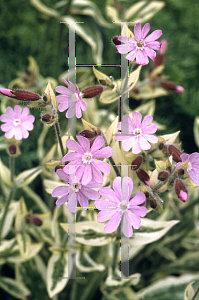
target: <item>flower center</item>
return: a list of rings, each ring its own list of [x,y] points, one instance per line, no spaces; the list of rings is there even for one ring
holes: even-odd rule
[[[145,42],[141,39],[142,40],[138,40],[137,43],[137,47],[143,49],[144,47]]]
[[[123,201],[122,201],[120,206],[121,210],[122,214],[123,213],[127,210],[128,210],[128,205],[129,207],[128,202],[129,201],[125,200]]]
[[[74,102],[77,102],[79,99],[78,93],[77,92],[73,94],[73,98]]]
[[[20,126],[21,122],[21,120],[19,119],[15,119],[13,122],[14,126]]]
[[[73,183],[71,187],[72,187],[73,191],[78,192],[81,188],[81,184],[79,183]]]
[[[92,160],[92,154],[90,153],[85,153],[82,158],[83,162],[83,163],[87,163],[90,164]]]
[[[136,128],[133,132],[134,135],[138,136],[142,134],[142,130],[140,128]]]

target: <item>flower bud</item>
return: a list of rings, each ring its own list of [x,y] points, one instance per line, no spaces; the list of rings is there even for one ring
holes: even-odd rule
[[[121,42],[119,41],[117,36],[116,36],[112,38],[112,42],[116,45],[121,45]]]
[[[140,92],[138,88],[134,87],[135,88],[131,89],[131,93],[132,92],[135,94],[139,94],[139,92]]]
[[[184,183],[181,179],[177,178],[175,181],[174,185],[175,191],[178,197],[181,201],[186,202],[188,199],[188,192],[186,187]]]
[[[41,121],[45,123],[46,123],[50,122],[52,117],[51,116],[50,114],[44,114],[43,116],[42,114]]]
[[[16,154],[17,150],[17,146],[15,144],[11,144],[8,149],[9,153],[10,154],[12,155]]]
[[[35,93],[33,93],[21,90],[8,89],[2,88],[1,90],[0,88],[0,93],[4,95],[18,100],[27,101],[36,101],[42,98],[41,97],[41,96]]]
[[[82,94],[82,98],[92,98],[98,95],[103,92],[104,88],[103,86],[97,85],[99,86],[95,86],[89,87],[85,89],[81,92]]]
[[[157,202],[154,196],[153,198],[152,195],[149,199],[149,204],[151,208],[155,209],[157,206]]]
[[[97,134],[93,131],[89,130],[84,130],[80,132],[80,135],[87,138],[94,138],[96,135]]]
[[[143,156],[138,156],[138,157],[134,159],[131,165],[131,169],[135,171],[136,170],[141,166],[143,158],[141,157]]]
[[[25,217],[25,223],[28,224],[32,224],[36,226],[41,226],[43,223],[42,218],[41,220],[38,216],[31,213],[27,213]]]
[[[59,165],[58,164],[55,168],[55,172],[59,169],[63,169],[63,166]]]
[[[182,153],[179,149],[172,145],[169,145],[168,150],[169,154],[172,155],[174,161],[177,162],[182,162],[182,158],[181,160],[180,156]]]
[[[158,175],[158,180],[163,181],[165,181],[167,178],[168,180],[168,178],[170,174],[168,171],[160,171]]]
[[[36,226],[40,226],[44,223],[43,222],[41,219],[37,217],[33,217],[32,219],[32,223]]]
[[[167,41],[165,40],[164,39],[161,43],[161,45],[160,50],[159,50],[155,59],[154,66],[154,68],[156,68],[161,65],[163,64],[164,57],[167,49]]]
[[[160,85],[167,90],[175,92],[180,93],[184,92],[184,88],[175,84],[175,83],[167,81],[162,81],[161,80]]]
[[[142,169],[138,169],[136,172],[137,175],[140,180],[147,185],[150,186],[150,178],[147,172],[146,172]]]

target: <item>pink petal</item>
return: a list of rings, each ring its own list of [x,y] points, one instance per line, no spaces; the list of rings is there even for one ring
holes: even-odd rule
[[[79,202],[81,207],[85,210],[89,209],[88,208],[89,202],[86,196],[80,192],[77,194],[77,199]]]
[[[14,125],[12,123],[8,123],[6,124],[2,124],[1,126],[1,130],[5,132],[9,131],[10,129],[14,128]]]
[[[104,230],[107,233],[111,233],[115,231],[116,231],[116,230],[118,227],[121,221],[121,212],[116,212],[115,214],[109,222],[105,225]]]
[[[87,105],[86,101],[82,100],[81,99],[80,104],[81,108],[84,112],[85,110],[87,106]]]
[[[98,136],[94,141],[92,147],[91,146],[91,151],[93,154],[102,147],[103,147],[103,146],[105,143],[104,138],[102,136]]]
[[[9,117],[14,118],[15,114],[12,108],[11,107],[7,107],[5,111],[5,112]]]
[[[136,60],[137,64],[144,65],[148,64],[149,62],[148,58],[144,50],[142,50],[138,49],[137,52],[136,56]]]
[[[93,165],[101,171],[106,175],[108,175],[110,172],[110,167],[108,163],[106,162],[94,159],[92,161],[92,165]]]
[[[82,116],[81,107],[80,109],[80,104],[78,101],[76,104],[76,116],[77,118],[81,118]]]
[[[14,108],[15,114],[16,116],[20,116],[21,114],[22,109],[21,106],[17,105],[16,104]]]
[[[154,62],[154,60],[156,56],[156,52],[153,50],[149,48],[145,47],[145,51],[147,56],[150,57]]]
[[[63,180],[68,183],[69,183],[69,175],[65,173],[62,169],[58,169],[56,172],[57,175]]]
[[[99,172],[99,168],[98,170],[94,165],[93,163],[92,165],[92,169],[93,179],[98,183],[102,184],[103,182],[103,177],[100,171]]]
[[[151,125],[146,128],[142,128],[142,130],[144,133],[145,134],[152,134],[156,132],[157,130],[157,126],[158,125],[155,124]]]
[[[146,43],[151,42],[156,40],[162,36],[162,31],[160,30],[156,30],[150,34],[145,40]]]
[[[12,122],[12,118],[8,116],[4,115],[1,115],[0,117],[0,121],[3,122]]]
[[[66,118],[72,118],[75,114],[76,116],[76,105],[74,104],[72,104],[69,108],[66,113]]]
[[[131,178],[129,177],[124,177],[122,181],[122,187],[121,200],[127,200],[128,198],[128,201],[130,197],[133,190],[133,182]]]
[[[144,134],[143,135],[143,136],[148,142],[153,143],[157,143],[158,142],[158,138],[155,136]]]
[[[133,234],[133,230],[130,222],[128,216],[128,212],[125,212],[123,216],[123,217],[122,223],[123,233],[127,238],[132,236]]]
[[[94,152],[92,151],[94,159],[95,158],[107,158],[111,156],[112,156],[113,152],[113,149],[112,148],[108,146],[109,147],[106,147],[102,149],[98,150]]]
[[[74,213],[76,212],[77,204],[77,195],[74,191],[70,191],[72,192],[69,194],[69,200],[67,206],[67,207],[69,211]]]
[[[56,204],[57,205],[61,205],[67,202],[68,201],[68,197],[69,196],[65,195],[61,197],[55,202]]]
[[[195,173],[195,171],[194,173],[191,169],[191,171],[188,171],[187,173],[191,179],[195,184],[199,184],[199,179],[197,175]]]
[[[84,148],[84,152],[90,152],[90,141],[86,138],[82,136],[77,135],[79,136],[76,136],[78,141],[79,141],[79,142],[81,146],[83,150]]]
[[[156,41],[152,41],[154,42],[150,42],[146,43],[145,47],[145,51],[149,50],[153,51],[154,50],[159,50],[161,46],[160,42]]]
[[[71,152],[69,153],[68,153],[64,156],[62,160],[63,162],[73,160],[77,160],[81,159],[81,155],[79,153],[75,152]]]
[[[76,88],[74,84],[70,81],[68,81],[69,87],[70,90],[74,93],[75,93],[77,89]]]
[[[62,102],[64,103],[60,103],[58,107],[58,110],[61,112],[66,111],[64,110],[68,109],[68,103],[66,102]]]
[[[13,136],[15,132],[15,130],[16,129],[12,128],[10,130],[6,132],[5,136],[7,139],[11,139]]]
[[[66,145],[68,149],[69,147],[69,149],[80,153],[81,154],[85,153],[84,152],[84,149],[75,141],[71,139],[69,139],[68,141],[67,139]]]
[[[25,129],[22,127],[21,128],[22,137],[25,139],[29,137],[29,132]]]
[[[76,182],[80,182],[81,177],[82,179],[82,174],[84,173],[85,167],[83,164],[82,166],[80,166],[77,170],[75,174],[75,180]]]
[[[117,213],[115,210],[102,210],[104,211],[100,211],[98,215],[97,220],[99,222],[104,222],[108,220]]]
[[[134,127],[136,128],[140,128],[141,126],[142,115],[138,112],[134,111],[132,114]]]
[[[140,148],[143,150],[148,150],[152,147],[151,146],[148,142],[143,136],[139,136],[139,140]]]
[[[16,140],[21,140],[22,138],[22,133],[20,128],[18,126],[17,128],[16,126],[14,135]]]
[[[112,206],[113,205],[114,207],[119,205],[120,201],[117,197],[114,191],[108,187],[104,187],[99,190],[100,195],[106,199],[107,199],[111,202],[111,208]],[[112,204],[113,203],[115,203],[115,205]]]
[[[130,209],[131,207],[139,205],[145,202],[146,198],[145,194],[141,192],[139,192],[130,200],[129,205]]]
[[[96,181],[91,181],[90,183],[86,185],[86,188],[100,188],[101,187],[103,182],[102,183],[94,182]]]
[[[68,163],[63,169],[65,173],[69,174],[73,174],[73,173],[77,172],[77,171],[80,166],[80,164],[76,163],[77,161],[74,162],[73,160],[72,162]]]
[[[121,200],[121,176],[120,178],[119,176],[115,178],[113,182],[113,188],[115,192],[116,197]]]
[[[60,96],[56,96],[56,101],[61,104],[65,104],[64,103],[68,105],[68,100],[69,96],[67,95],[58,95]]]
[[[142,34],[142,39],[145,39],[146,36],[150,30],[150,23],[146,23],[143,27],[142,29],[142,33],[141,36]]]
[[[57,93],[66,94],[67,96],[68,92],[68,88],[67,88],[63,86],[57,86],[55,89],[55,90]]]
[[[142,38],[141,23],[139,22],[135,24],[134,27],[134,33],[137,41],[138,40],[142,39]]]
[[[139,217],[140,216],[138,216],[130,211],[129,209],[128,211],[128,218],[130,222],[134,229],[139,229],[141,225],[141,221]]]
[[[181,153],[180,158],[181,158],[183,163],[187,161],[186,160],[190,159],[189,158],[189,154],[184,154],[186,153],[182,154]]]
[[[142,130],[146,128],[153,120],[153,117],[149,115],[146,115],[143,119],[141,127]],[[157,126],[156,127],[157,129]]]
[[[52,193],[52,197],[56,197],[64,194],[68,194],[69,190],[69,187],[67,186],[59,186],[55,188]]]
[[[192,164],[195,163],[199,163],[199,153],[195,152],[191,154],[189,160]]]
[[[123,142],[122,145],[123,149],[126,151],[128,151],[132,148],[135,141],[135,138],[129,138]]]
[[[137,49],[136,49],[132,51],[125,57],[125,58],[131,62],[133,62],[135,60],[137,53]]]
[[[27,107],[25,107],[22,112],[21,117],[22,118],[26,118],[24,117],[28,116],[29,112],[29,108]]]
[[[85,168],[82,178],[82,184],[85,185],[89,183],[92,179],[92,175],[91,166],[90,164],[87,164],[86,163]]]
[[[22,123],[22,127],[29,131],[33,130],[34,126],[30,121],[25,121]]]
[[[129,52],[128,44],[124,44],[120,45],[116,45],[116,47],[119,53],[121,54],[125,54]]]
[[[140,146],[139,140],[137,137],[134,141],[133,148],[132,149],[132,153],[135,154],[139,154],[142,150],[142,148]]]
[[[147,208],[142,206],[143,207],[137,206],[133,207],[132,206],[132,210],[131,208],[130,211],[141,217],[145,217],[147,213]]]
[[[82,193],[87,197],[90,199],[95,200],[99,199],[100,197],[100,196],[99,192],[96,191],[85,187],[83,186],[82,185],[81,192]]]
[[[117,203],[112,202],[104,200],[100,199],[102,200],[96,200],[95,203],[95,207],[100,210],[113,211],[111,210],[115,211],[117,209],[118,205]]]

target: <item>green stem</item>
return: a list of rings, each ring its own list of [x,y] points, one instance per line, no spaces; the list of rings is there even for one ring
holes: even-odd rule
[[[113,167],[116,173],[116,175],[121,177],[120,171],[119,170],[114,161],[112,157],[109,157],[109,160]]]
[[[121,228],[121,222],[117,230],[115,245],[114,250],[113,257],[112,266],[112,270],[114,271],[117,265],[118,255],[119,250],[120,246],[121,229]]]
[[[15,171],[14,173],[15,169],[15,157],[12,155],[10,155],[9,158],[9,164],[11,175],[11,182],[14,183],[14,175]]]
[[[17,187],[13,186],[10,191],[10,193],[8,198],[6,202],[4,210],[3,215],[0,221],[0,245],[1,243],[2,231],[6,215],[7,214],[10,203],[14,196],[16,188]]]
[[[59,125],[58,120],[57,120],[54,126],[55,127],[55,131],[58,139],[58,143],[59,143],[61,151],[63,156],[65,155],[64,149],[61,137],[60,129]]]
[[[190,300],[194,300],[199,292],[199,286],[195,293],[192,299]]]

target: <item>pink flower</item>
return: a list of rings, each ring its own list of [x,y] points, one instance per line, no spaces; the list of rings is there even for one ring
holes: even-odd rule
[[[75,176],[77,181],[81,181],[83,185],[89,184],[92,180],[99,183],[103,183],[103,177],[100,171],[107,175],[110,173],[110,168],[109,164],[103,161],[95,159],[98,158],[107,158],[113,155],[113,149],[110,147],[105,147],[102,149],[99,148],[103,147],[105,142],[102,136],[98,136],[94,141],[90,148],[90,141],[86,138],[81,136],[77,136],[78,142],[79,141],[80,145],[75,141],[70,139],[66,142],[66,146],[71,150],[73,150],[76,152],[68,153],[63,157],[62,162],[64,162],[72,160],[72,162],[68,163],[64,168],[65,173],[69,174],[73,174],[76,168]]]
[[[158,130],[157,129],[157,125],[153,125],[147,126],[152,122],[153,118],[153,117],[148,115],[144,117],[143,121],[141,123],[142,115],[138,112],[132,112],[133,120],[128,116],[130,115],[124,115],[123,118],[122,122],[119,122],[117,128],[122,131],[121,133],[117,133],[115,138],[117,139],[115,140],[121,141],[125,140],[122,145],[122,146],[125,151],[129,151],[131,147],[132,149],[132,153],[134,154],[138,154],[143,150],[148,150],[152,147],[149,143],[157,143],[159,139],[155,136],[150,135]]]
[[[146,39],[146,36],[150,29],[150,24],[146,23],[143,28],[142,30],[141,27],[141,23],[139,22],[135,24],[134,28],[134,32],[136,40],[134,38],[130,38],[123,36],[118,37],[118,40],[124,44],[118,45],[116,45],[118,52],[122,54],[127,54],[126,59],[132,62],[136,59],[137,64],[144,65],[148,64],[149,62],[148,56],[149,57],[154,61],[154,60],[156,56],[156,52],[153,50],[159,50],[161,45],[161,43],[155,40],[161,37],[162,35],[162,31],[160,30],[156,30],[150,34]]]
[[[86,108],[87,104],[82,98],[82,94],[79,90],[78,86],[76,84],[76,88],[75,86],[72,82],[68,81],[68,82],[63,78],[64,83],[69,87],[67,88],[63,86],[57,86],[55,90],[56,90],[56,92],[63,94],[56,97],[57,102],[60,103],[58,109],[61,113],[67,109],[69,110],[66,112],[66,118],[72,118],[76,113],[76,117],[80,119],[82,115],[81,110],[82,108],[83,112]]]
[[[124,177],[122,181],[122,187],[121,184],[121,177],[116,177],[113,182],[113,187],[114,191],[108,187],[104,187],[99,190],[99,192],[106,200],[95,200],[95,207],[102,211],[98,213],[98,222],[103,222],[112,219],[104,226],[104,231],[107,233],[111,233],[115,231],[118,227],[123,216],[123,232],[126,237],[131,237],[133,234],[132,225],[135,229],[139,229],[141,225],[141,221],[139,217],[144,217],[147,213],[147,209],[144,207],[139,205],[145,202],[146,198],[143,192],[139,192],[131,199],[131,194],[133,190],[133,183],[132,179],[128,177]]]
[[[63,195],[63,196],[59,198],[56,202],[56,205],[61,205],[67,202],[68,201],[67,207],[70,212],[76,212],[77,208],[77,201],[79,201],[80,206],[85,210],[87,209],[89,204],[88,199],[88,198],[94,200],[99,199],[100,195],[97,191],[90,189],[93,188],[97,188],[101,186],[99,183],[93,182],[89,184],[85,185],[75,180],[70,176],[65,173],[62,169],[58,169],[56,172],[59,177],[67,183],[67,185],[65,185],[59,186],[54,189],[51,196],[55,197]]]
[[[33,130],[33,123],[35,119],[36,118],[32,115],[28,116],[29,112],[29,108],[25,107],[23,111],[22,112],[22,108],[18,105],[17,104],[14,108],[14,112],[11,107],[7,107],[6,110],[6,114],[8,115],[1,115],[0,117],[0,121],[5,122],[7,123],[2,125],[1,126],[1,130],[5,132],[6,132],[5,136],[7,139],[11,139],[14,135],[15,140],[21,140],[22,138],[26,139],[29,135],[29,131]]]
[[[199,184],[199,177],[198,179],[199,171],[199,153],[195,152],[190,155],[188,154],[181,154],[180,157],[182,160],[182,162],[177,163],[177,167],[179,167],[184,164],[187,160],[189,160],[187,170],[187,174],[195,184]]]

